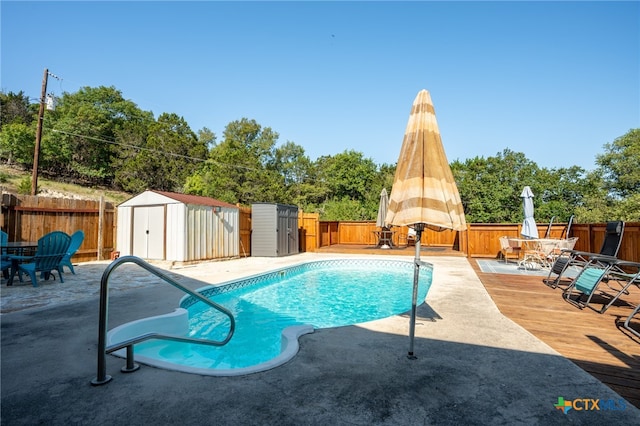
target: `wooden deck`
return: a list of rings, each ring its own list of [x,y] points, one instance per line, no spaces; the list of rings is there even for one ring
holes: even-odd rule
[[[315,252],[322,253],[366,254],[383,255],[392,255],[415,256],[415,246],[401,246],[399,247],[395,246],[389,249],[384,249],[371,245],[360,245],[350,244],[348,245],[334,245],[322,247],[315,250]],[[453,250],[447,247],[431,246],[421,246],[421,256],[466,256],[463,252]]]
[[[560,288],[552,289],[544,284],[541,277],[484,273],[480,269],[475,259],[471,258],[470,263],[500,311],[505,315],[619,394],[640,409],[640,340],[621,326],[633,309],[633,305],[640,303],[640,293],[637,287],[632,287],[630,295],[622,298],[624,302],[616,303],[602,315],[591,309],[580,309],[565,301]],[[382,250],[370,246],[335,245],[317,250],[319,252],[361,254],[410,255],[415,253],[415,247]],[[445,248],[427,247],[421,250],[421,256],[463,256],[464,254]],[[640,330],[640,314],[631,323],[635,330]]]
[[[562,288],[553,289],[544,284],[541,277],[482,273],[475,259],[469,259],[476,273],[501,312],[564,356],[611,388],[635,406],[640,408],[640,340],[621,326],[633,309],[640,301],[640,293],[637,288],[631,288],[631,294],[621,299],[634,305],[621,302],[614,304],[603,315],[589,308],[580,309],[564,300]],[[640,317],[631,323],[635,330],[640,330]],[[603,305],[593,304],[597,308]]]

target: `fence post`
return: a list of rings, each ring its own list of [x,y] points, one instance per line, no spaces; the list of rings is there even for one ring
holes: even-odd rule
[[[98,223],[97,254],[97,259],[98,261],[102,260],[103,248],[103,234],[105,210],[104,196],[102,194],[99,200],[99,218]]]

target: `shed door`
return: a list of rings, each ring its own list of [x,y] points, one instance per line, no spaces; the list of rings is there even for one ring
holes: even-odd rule
[[[133,246],[132,255],[146,259],[164,260],[165,226],[165,206],[154,206],[146,207],[133,207]]]
[[[284,206],[280,206],[278,209],[278,227],[277,231],[278,249],[278,255],[285,255],[297,253],[297,243],[293,240],[294,236],[293,232],[297,232],[297,228],[294,223],[293,220],[297,219],[297,216],[294,216],[293,211],[290,207]]]

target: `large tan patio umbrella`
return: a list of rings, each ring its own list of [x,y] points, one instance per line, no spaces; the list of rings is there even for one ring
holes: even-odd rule
[[[427,265],[420,260],[420,244],[422,233],[425,228],[441,231],[448,229],[459,231],[466,230],[466,223],[462,204],[442,143],[429,91],[423,90],[418,93],[413,103],[399,156],[386,219],[387,224],[398,226],[408,226],[414,228],[416,232],[414,280],[412,309],[410,323],[410,345],[408,357],[414,359],[413,349],[419,274],[419,267]]]

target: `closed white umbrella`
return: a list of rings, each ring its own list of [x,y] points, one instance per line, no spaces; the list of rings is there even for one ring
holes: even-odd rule
[[[386,227],[385,219],[387,214],[389,200],[386,188],[383,188],[380,194],[380,199],[378,213],[376,222],[376,226],[382,228]]]
[[[380,194],[379,208],[376,222],[376,226],[382,228],[383,232],[388,230],[385,221],[388,210],[389,199],[387,193],[386,188],[383,188]],[[380,247],[384,249],[388,249],[391,247],[385,243],[385,244]]]
[[[521,235],[526,238],[530,238],[534,239],[539,237],[537,226],[534,217],[534,206],[533,199],[534,195],[529,186],[525,186],[520,196],[523,200],[523,204],[524,220],[522,226]]]
[[[428,91],[423,90],[418,93],[413,103],[399,156],[386,219],[387,224],[399,226],[405,225],[414,228],[416,233],[413,299],[410,323],[410,345],[408,357],[414,359],[413,347],[419,274],[419,267],[426,264],[420,260],[420,242],[422,233],[425,228],[441,231],[448,229],[461,231],[466,230],[464,211],[456,184],[444,151],[435,115],[435,111]]]

